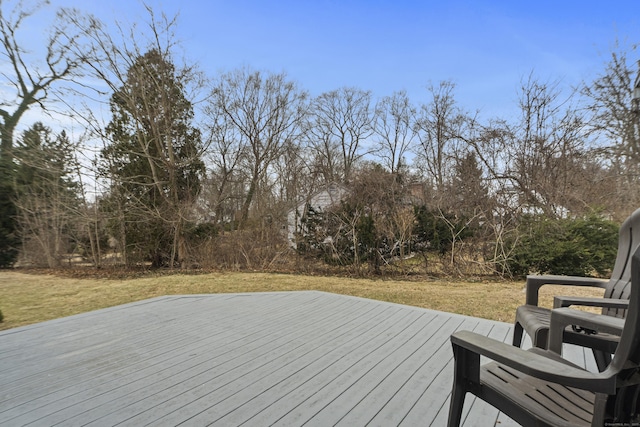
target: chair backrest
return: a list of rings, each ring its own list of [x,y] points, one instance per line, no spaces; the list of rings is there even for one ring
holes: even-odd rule
[[[640,248],[635,250],[632,261],[632,282],[630,300],[627,318],[626,318],[621,340],[625,340],[624,347],[619,350],[623,358],[628,346],[629,356],[626,358],[633,363],[636,367],[640,366]]]
[[[637,369],[640,364],[640,262],[640,247],[634,253],[631,260],[630,265],[632,276],[630,290],[629,306],[623,329],[614,359],[608,369],[622,370],[623,366],[626,370],[629,360]]]
[[[628,299],[630,295],[631,285],[631,258],[640,244],[640,209],[637,209],[626,219],[620,227],[618,249],[617,256],[609,283],[607,284],[604,295],[605,298],[624,299]],[[602,314],[618,317],[625,317],[627,310],[604,308]]]
[[[616,382],[619,386],[614,395],[599,395],[596,401],[601,400],[601,404],[596,405],[596,413],[594,413],[594,422],[600,422],[604,414],[604,419],[614,419],[618,421],[630,421],[631,417],[640,417],[640,311],[640,247],[634,251],[630,264],[631,276],[631,284],[629,304],[624,326],[616,352],[612,362],[602,374],[608,373],[617,377]]]

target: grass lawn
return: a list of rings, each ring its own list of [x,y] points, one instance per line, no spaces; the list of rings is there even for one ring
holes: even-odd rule
[[[8,270],[0,270],[0,309],[5,317],[0,326],[1,330],[144,299],[163,295],[308,290],[316,290],[393,302],[512,323],[516,307],[524,303],[524,281],[456,281],[440,280],[406,281],[394,279],[363,279],[263,273],[214,273],[189,275],[181,274],[125,279],[72,278],[45,274],[30,274]],[[541,305],[552,306],[552,295],[585,295],[602,296],[602,290],[545,286],[541,298]]]

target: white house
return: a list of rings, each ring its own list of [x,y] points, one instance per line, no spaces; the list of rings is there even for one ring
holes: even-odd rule
[[[296,207],[290,210],[287,215],[287,238],[290,243],[291,247],[296,248],[295,235],[296,231],[300,227],[302,215],[304,214],[307,204],[317,211],[323,211],[330,207],[338,204],[346,194],[348,190],[340,184],[332,183],[324,188],[310,195],[296,205]]]

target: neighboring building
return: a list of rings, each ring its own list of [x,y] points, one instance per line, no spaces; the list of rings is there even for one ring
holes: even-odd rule
[[[298,203],[296,207],[290,210],[287,214],[287,238],[292,248],[296,248],[295,235],[301,224],[301,219],[307,205],[318,211],[323,211],[332,206],[337,205],[348,191],[345,187],[339,184],[331,183],[324,188],[308,196],[302,201]]]

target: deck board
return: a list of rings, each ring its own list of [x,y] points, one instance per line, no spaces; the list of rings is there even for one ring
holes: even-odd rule
[[[98,426],[186,425],[255,426],[280,425],[381,425],[445,425],[454,366],[449,338],[454,331],[468,329],[508,343],[512,332],[509,324],[378,301],[313,291],[243,294],[222,294],[160,297],[0,332],[0,425],[17,426],[87,425]],[[465,426],[517,425],[496,410],[469,395],[463,416]],[[593,366],[591,355],[575,347],[567,350],[567,356],[582,366]]]

